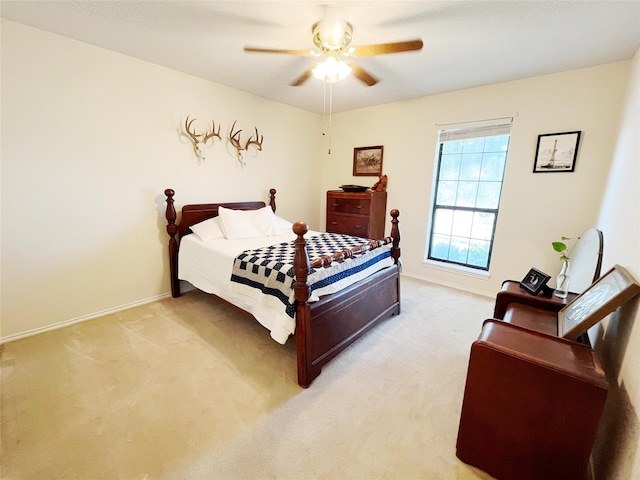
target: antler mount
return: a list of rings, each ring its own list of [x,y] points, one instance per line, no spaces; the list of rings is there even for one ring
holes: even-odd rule
[[[211,131],[205,131],[202,133],[198,133],[194,130],[192,130],[192,124],[197,119],[190,119],[188,115],[185,121],[185,132],[191,139],[193,143],[194,152],[199,159],[203,160],[205,159],[204,152],[204,148],[208,140],[216,136],[220,140],[222,139],[220,133],[220,124],[216,132],[215,126],[215,122],[213,119],[212,122]]]
[[[255,127],[255,140],[252,134],[243,146],[240,137],[242,131],[241,129],[236,132],[234,132],[235,127],[237,120],[233,122],[229,136],[229,140],[232,146],[236,149],[238,158],[244,165],[244,152],[248,149],[250,145],[255,145],[258,151],[262,151],[263,135],[259,135],[257,127]]]

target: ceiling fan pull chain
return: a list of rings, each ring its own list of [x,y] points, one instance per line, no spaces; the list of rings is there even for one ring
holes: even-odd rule
[[[323,121],[326,128],[326,86],[327,82],[325,81],[323,81]]]
[[[333,83],[331,82],[329,86],[330,91],[329,94],[329,130],[331,133],[332,121],[332,97],[333,87]]]
[[[332,122],[332,98],[333,86],[333,82],[330,82],[329,85],[329,144],[328,153],[330,156],[331,152],[331,144]],[[325,80],[325,84],[326,86],[326,82]]]

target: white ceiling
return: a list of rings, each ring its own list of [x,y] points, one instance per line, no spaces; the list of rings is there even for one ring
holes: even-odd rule
[[[420,38],[425,42],[422,51],[385,55],[359,59],[358,64],[381,81],[371,88],[351,77],[333,85],[333,113],[488,84],[630,59],[640,46],[640,1],[458,1],[354,1],[350,2],[310,1],[140,1],[63,1],[1,0],[0,13],[2,17],[148,61],[303,109],[323,113],[323,83],[312,77],[300,88],[288,85],[312,65],[314,58],[275,54],[244,53],[243,47],[247,45],[271,48],[312,49],[311,25],[323,17],[323,4],[329,3],[343,11],[343,18],[353,24],[353,45],[384,43]]]

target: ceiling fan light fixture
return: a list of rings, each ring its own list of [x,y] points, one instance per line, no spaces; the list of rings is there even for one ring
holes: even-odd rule
[[[317,64],[312,70],[315,77],[326,82],[331,83],[344,79],[351,73],[352,69],[350,65],[345,61],[338,61],[335,57],[331,56],[324,61]]]
[[[346,47],[351,43],[353,27],[350,23],[340,19],[325,19],[312,25],[313,42],[315,46],[325,51],[338,51]]]
[[[358,80],[370,87],[378,84],[378,79],[357,64],[356,59],[378,55],[417,51],[423,49],[423,41],[419,38],[397,42],[351,46],[353,26],[340,15],[341,8],[334,5],[325,5],[325,14],[323,19],[313,24],[311,28],[313,42],[317,49],[310,50],[290,49],[278,49],[251,47],[244,46],[245,52],[289,54],[307,57],[321,57],[325,60],[306,70],[289,84],[294,87],[302,85],[313,75],[327,84],[341,80],[352,74]]]

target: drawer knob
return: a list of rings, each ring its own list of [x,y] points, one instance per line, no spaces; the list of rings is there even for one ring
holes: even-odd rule
[[[338,203],[333,203],[332,206],[334,207],[336,207],[340,204]]]

